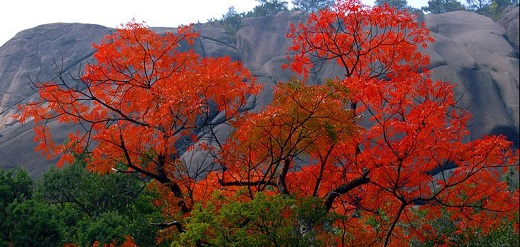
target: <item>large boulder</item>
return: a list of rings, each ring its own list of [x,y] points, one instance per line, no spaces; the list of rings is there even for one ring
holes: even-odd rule
[[[519,47],[519,38],[520,40],[519,33],[519,7],[513,5],[508,7],[504,10],[500,19],[498,22],[503,26],[506,32],[508,40],[511,44],[517,51],[518,53]]]
[[[51,80],[56,76],[55,69],[73,73],[77,76],[80,68],[90,59],[94,52],[91,45],[93,41],[98,41],[113,30],[102,26],[86,24],[74,24],[59,23],[43,25],[23,31],[0,47],[0,113],[0,129],[14,122],[10,118],[16,110],[15,104],[28,101],[35,94],[30,82]]]
[[[503,25],[494,22],[489,18],[470,12],[459,11],[444,14],[424,16],[424,20],[436,41],[425,50],[431,57],[431,69],[434,78],[450,81],[457,84],[457,96],[461,98],[460,106],[468,109],[474,115],[470,127],[472,140],[486,134],[504,134],[518,145],[519,96],[518,49],[512,46]],[[18,166],[26,167],[34,177],[38,177],[50,165],[54,164],[55,160],[48,161],[34,151],[32,123],[22,125],[12,120],[12,114],[16,113],[16,104],[26,102],[36,96],[30,81],[53,80],[55,67],[76,77],[84,64],[91,61],[93,50],[90,43],[101,41],[102,37],[114,30],[102,26],[83,24],[61,24],[43,25],[21,32],[0,48],[0,169]],[[291,41],[286,38],[290,23],[304,21],[306,17],[304,12],[282,12],[274,16],[249,18],[243,20],[241,29],[236,32],[236,37],[231,37],[219,23],[208,23],[195,25],[201,34],[194,47],[196,51],[205,56],[229,56],[244,63],[264,86],[264,92],[254,100],[255,108],[268,104],[272,99],[272,87],[276,82],[289,80],[294,74],[280,68],[286,61],[287,48]],[[311,80],[318,82],[338,74],[334,67],[325,65]],[[60,125],[56,134],[60,139],[64,139],[68,128]],[[153,28],[157,32],[174,31],[174,28]],[[58,126],[55,122],[50,125]]]
[[[97,25],[70,23],[45,24],[20,32],[0,48],[0,169],[21,166],[27,169],[32,176],[38,177],[47,169],[49,165],[54,164],[56,160],[47,160],[34,150],[36,145],[33,141],[32,122],[22,125],[13,121],[12,117],[17,111],[17,104],[28,102],[37,96],[32,83],[38,81],[49,81],[55,78],[57,69],[76,78],[80,70],[86,63],[90,62],[94,51],[91,45],[93,42],[101,40],[104,35],[111,33],[113,29]],[[63,141],[67,127],[60,125],[60,130],[55,133]],[[52,126],[56,126],[56,123],[48,123]]]
[[[474,12],[458,11],[435,15],[426,15],[424,19],[427,26],[431,31],[436,42],[426,49],[431,58],[431,69],[434,78],[449,81],[457,84],[456,91],[461,98],[460,106],[466,108],[472,113],[473,117],[470,124],[471,138],[477,138],[486,134],[505,134],[518,145],[519,113],[519,67],[518,51],[508,42],[505,28],[487,17],[479,15]]]

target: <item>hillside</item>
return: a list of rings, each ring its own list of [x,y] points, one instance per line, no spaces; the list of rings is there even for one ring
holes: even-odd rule
[[[518,7],[507,10],[500,22],[493,22],[490,18],[471,12],[459,11],[436,15],[427,15],[421,18],[426,24],[436,41],[425,50],[431,57],[431,68],[434,79],[442,79],[457,84],[456,93],[461,98],[460,106],[468,109],[473,115],[470,128],[472,139],[488,134],[504,134],[518,146],[519,122],[519,67],[518,32]],[[16,111],[15,105],[31,100],[35,95],[29,82],[53,80],[55,68],[73,76],[77,75],[83,65],[91,61],[93,52],[91,42],[97,42],[106,34],[114,30],[97,25],[60,23],[43,25],[21,32],[0,48],[0,168],[19,166],[27,168],[32,176],[38,177],[54,161],[48,161],[33,151],[35,145],[32,140],[31,123],[21,125],[13,121],[11,117]],[[283,12],[271,17],[260,17],[244,19],[235,39],[231,39],[225,32],[223,27],[217,23],[208,23],[196,25],[201,35],[194,48],[204,56],[229,56],[242,61],[264,85],[264,91],[257,100],[258,107],[269,103],[272,98],[271,86],[280,81],[285,81],[293,77],[290,72],[281,69],[281,65],[286,62],[286,49],[291,41],[285,37],[291,22],[303,21],[306,15],[301,12]],[[326,66],[311,77],[318,84],[325,78],[334,77],[338,72],[332,67]],[[65,137],[64,126],[59,126],[55,123],[48,123],[52,126],[57,126],[57,136]],[[158,32],[173,30],[173,28],[153,28]]]

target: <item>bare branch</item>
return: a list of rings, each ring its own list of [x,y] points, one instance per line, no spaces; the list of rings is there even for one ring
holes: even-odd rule
[[[344,183],[328,193],[325,199],[325,207],[328,212],[331,208],[333,203],[336,198],[341,195],[347,193],[353,189],[364,184],[370,183],[370,179],[368,175],[370,171],[366,170],[365,170],[361,176],[347,183]]]

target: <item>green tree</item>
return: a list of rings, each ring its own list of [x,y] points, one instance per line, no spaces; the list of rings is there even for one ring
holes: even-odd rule
[[[146,185],[135,176],[126,174],[114,173],[104,176],[88,172],[85,168],[85,164],[76,162],[72,165],[61,168],[51,168],[51,170],[43,175],[42,181],[38,188],[37,195],[50,204],[68,204],[90,217],[95,217],[105,212],[120,209],[124,209],[140,196],[140,193],[145,190]]]
[[[441,218],[436,219],[430,223],[432,227],[430,235],[426,236],[426,239],[421,242],[412,241],[411,246],[432,247],[450,243],[450,246],[468,246],[477,247],[500,246],[520,246],[520,237],[515,225],[519,220],[518,212],[516,215],[514,220],[502,222],[499,227],[488,232],[484,233],[481,228],[461,229],[457,226],[456,222],[452,220],[450,213],[443,209],[443,214]],[[417,214],[421,217],[425,217],[429,212],[428,210],[417,208]]]
[[[95,220],[84,220],[78,223],[79,227],[77,243],[81,246],[92,246],[96,241],[100,244],[118,243],[122,243],[129,231],[127,223],[128,223],[122,215],[116,211],[107,211],[96,217]],[[149,242],[148,244],[153,244],[153,242]]]
[[[146,189],[147,184],[134,174],[119,172],[102,175],[91,173],[86,170],[82,159],[77,159],[74,164],[59,169],[53,168],[44,175],[35,193],[37,198],[61,210],[69,211],[71,215],[76,215],[77,217],[68,219],[68,223],[64,223],[64,237],[68,243],[76,243],[82,246],[90,245],[97,241],[102,244],[111,242],[122,243],[127,235],[133,236],[135,243],[141,246],[155,245],[156,239],[156,233],[159,229],[148,224],[157,221],[162,221],[160,211],[151,204],[155,194]]]
[[[10,214],[13,208],[17,205],[28,199],[32,198],[34,184],[29,175],[25,170],[9,171],[0,170],[0,220],[0,242],[0,246],[7,246],[11,241],[12,229],[12,225],[9,219]]]
[[[333,5],[335,1],[333,0],[293,0],[292,2],[294,10],[300,10],[306,12],[315,12],[321,9],[323,9]]]
[[[288,4],[286,1],[274,0],[257,0],[260,4],[257,6],[251,11],[246,14],[246,17],[267,16],[275,15],[279,12],[288,10]]]
[[[402,10],[411,8],[408,5],[407,0],[375,0],[374,4],[376,5],[374,6],[383,6],[385,3],[392,7],[396,8],[398,10]]]
[[[77,161],[73,164],[60,169],[52,168],[46,172],[39,183],[35,184],[26,171],[0,171],[0,242],[0,246],[57,246],[65,244],[78,244],[82,246],[90,246],[96,242],[100,244],[109,243],[121,244],[126,240],[126,236],[132,236],[133,242],[140,246],[149,246],[156,245],[156,239],[159,228],[148,223],[163,221],[160,210],[150,202],[155,198],[155,193],[146,189],[147,184],[134,174],[114,173],[104,176],[87,172],[84,163]]]
[[[518,0],[466,0],[468,10],[474,11],[480,14],[490,17],[495,20],[499,19],[504,9],[509,6],[518,4]]]
[[[493,0],[466,0],[467,5],[467,9],[470,10],[480,13],[484,13],[488,11],[489,11],[489,7],[492,1]]]
[[[225,38],[233,43],[235,42],[236,36],[237,31],[241,28],[241,24],[243,17],[244,14],[239,13],[235,10],[234,6],[229,7],[229,8],[227,13],[223,15],[221,20],[220,21],[224,28],[225,34],[226,34]]]
[[[33,188],[34,184],[26,170],[8,171],[0,170],[0,215],[6,212],[8,206],[12,203],[16,201],[20,202],[26,199],[30,199],[32,196]]]
[[[461,3],[456,0],[429,0],[428,2],[428,6],[420,8],[424,11],[434,14],[436,14],[448,12],[460,10],[464,10],[465,8]]]
[[[9,246],[25,246],[29,247],[36,246],[56,246],[62,244],[62,232],[63,226],[60,217],[61,213],[58,209],[38,200],[31,199],[18,203],[13,203],[8,207],[7,214],[4,221],[6,224],[5,226],[9,232],[9,236],[7,238]]]
[[[320,222],[332,222],[328,217],[334,214],[328,214],[319,201],[311,198],[302,198],[296,199],[279,195],[270,195],[262,193],[256,194],[253,200],[246,201],[242,200],[246,193],[240,193],[230,198],[218,192],[213,195],[213,199],[204,205],[198,204],[187,220],[187,231],[181,234],[181,239],[173,246],[191,246],[195,243],[210,246],[327,246],[326,234],[318,235],[315,230],[305,232],[295,228],[295,221],[308,221],[310,225]]]
[[[489,6],[488,14],[484,13],[483,14],[488,16],[495,20],[498,20],[500,17],[504,9],[513,4],[515,4],[514,1],[508,0],[491,0],[491,4]]]

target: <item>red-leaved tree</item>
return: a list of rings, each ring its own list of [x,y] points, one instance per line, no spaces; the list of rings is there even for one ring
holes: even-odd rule
[[[310,15],[306,23],[292,25],[288,37],[293,40],[290,68],[307,79],[310,73],[318,73],[323,62],[342,69],[343,74],[321,85],[312,86],[297,82],[279,83],[272,103],[259,113],[251,113],[238,122],[229,142],[224,145],[218,161],[224,170],[213,175],[223,187],[234,188],[246,187],[252,199],[257,192],[285,195],[290,198],[314,197],[322,200],[325,210],[344,216],[333,222],[336,244],[361,246],[382,245],[408,245],[413,241],[432,241],[443,244],[447,238],[436,232],[431,223],[447,214],[459,230],[477,229],[484,233],[496,227],[505,219],[512,219],[518,207],[518,191],[510,192],[501,175],[510,167],[518,166],[517,154],[513,153],[510,142],[502,136],[490,136],[469,142],[467,124],[470,114],[457,106],[452,83],[441,81],[432,81],[428,69],[429,57],[420,51],[433,41],[424,25],[416,22],[414,15],[384,6],[368,8],[358,0],[340,0],[332,7]],[[317,223],[298,217],[302,237],[308,231],[317,230]]]
[[[156,181],[165,206],[177,221],[170,223],[186,236],[192,236],[196,245],[236,240],[236,236],[225,238],[235,233],[242,239],[255,234],[265,235],[261,239],[275,244],[280,238],[271,227],[292,223],[295,230],[285,231],[308,243],[319,239],[328,244],[345,246],[402,245],[432,241],[437,244],[449,243],[450,239],[439,232],[433,223],[447,216],[460,231],[487,232],[498,227],[503,221],[513,219],[518,207],[518,190],[510,191],[501,176],[510,167],[518,167],[518,154],[511,149],[511,143],[501,136],[492,136],[470,141],[466,125],[470,114],[457,106],[452,83],[431,80],[428,70],[429,58],[420,50],[433,41],[423,24],[418,24],[413,15],[384,6],[366,7],[358,0],[340,0],[332,7],[310,14],[307,22],[292,25],[288,37],[293,40],[289,68],[304,79],[280,83],[276,86],[273,102],[256,112],[245,112],[248,96],[260,92],[254,79],[242,65],[227,58],[201,58],[190,50],[182,49],[181,43],[192,44],[196,35],[187,27],[179,29],[177,34],[156,34],[140,24],[131,23],[118,30],[96,46],[95,63],[87,65],[81,78],[70,81],[61,76],[57,82],[37,83],[41,100],[24,105],[19,118],[22,122],[34,119],[38,149],[52,157],[62,154],[61,162],[71,162],[73,153],[86,153],[90,170],[105,173],[114,170],[139,173]],[[279,221],[265,216],[265,203],[260,212],[249,212],[231,220],[231,212],[245,213],[246,204],[239,204],[244,210],[226,206],[226,197],[209,197],[212,192],[246,202],[251,201],[263,205],[255,199],[260,191],[268,203],[283,201]],[[203,137],[213,138],[215,146],[206,150],[218,166],[185,161],[180,155]],[[46,124],[50,120],[78,124],[82,129],[70,135],[66,143],[55,143]],[[324,62],[344,73],[319,84],[308,83],[309,73],[318,73]],[[234,129],[227,140],[219,139],[214,127],[221,123],[227,123]],[[329,216],[315,217],[297,205],[307,205]],[[224,216],[222,225],[214,217],[222,207]],[[221,121],[213,122],[215,114],[222,114]],[[192,218],[184,222],[177,214]],[[208,168],[219,167],[206,176]],[[191,208],[198,203],[198,208],[194,214]],[[205,206],[211,214],[203,214]],[[198,218],[203,223],[195,227]]]
[[[188,47],[192,45],[198,34],[188,26],[179,28],[176,33],[157,34],[140,23],[130,22],[110,35],[106,36],[103,41],[95,45],[95,63],[85,65],[82,78],[69,78],[58,69],[59,81],[35,83],[40,100],[23,106],[19,118],[21,122],[35,120],[35,139],[39,144],[36,148],[50,158],[61,155],[58,165],[72,162],[75,154],[86,154],[88,169],[94,172],[105,173],[115,171],[136,172],[152,179],[164,187],[176,201],[175,208],[183,213],[190,211],[195,181],[205,174],[207,166],[189,166],[181,157],[185,150],[191,149],[198,137],[213,136],[216,124],[228,122],[247,107],[247,97],[260,91],[248,70],[239,62],[234,62],[227,58],[202,58]],[[47,125],[52,120],[77,125],[78,132],[70,133],[65,143],[55,143],[51,131]],[[219,122],[212,121],[217,114],[221,114]]]

